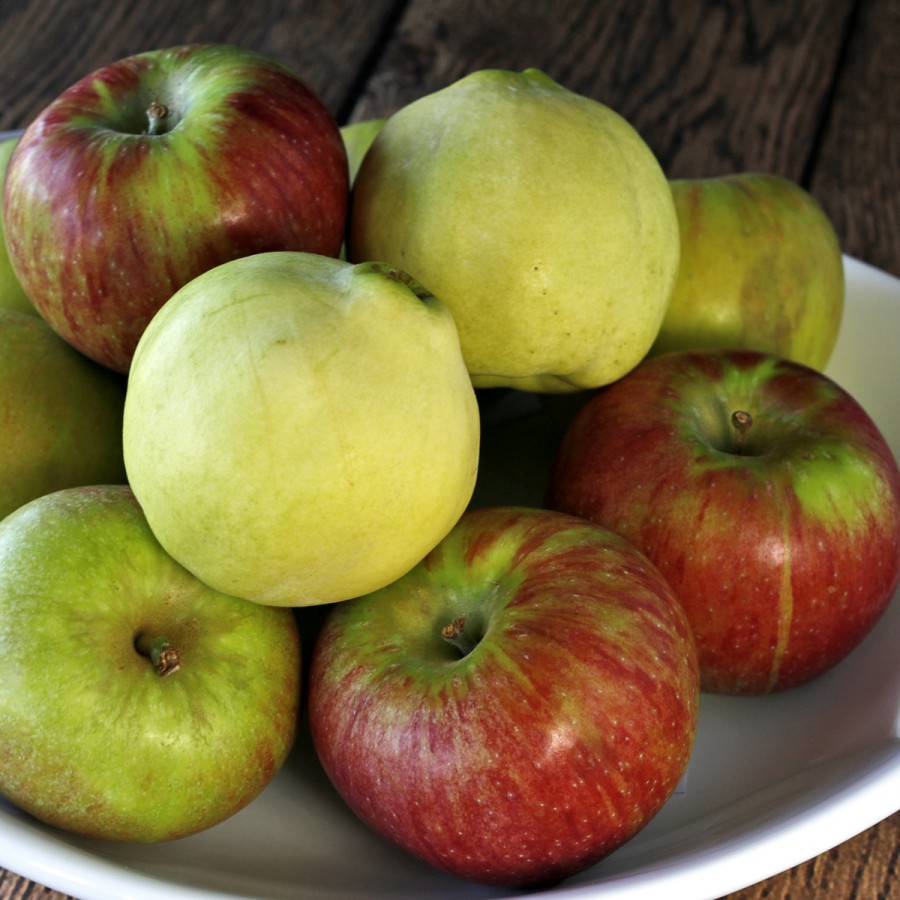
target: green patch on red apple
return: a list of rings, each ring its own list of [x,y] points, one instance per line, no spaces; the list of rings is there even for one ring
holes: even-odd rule
[[[583,519],[544,510],[502,507],[471,510],[423,561],[390,586],[332,607],[315,644],[309,679],[309,716],[314,745],[333,784],[364,822],[411,853],[448,872],[470,880],[522,888],[548,885],[588,867],[630,839],[664,805],[684,773],[696,733],[699,691],[696,650],[688,621],[670,586],[647,558],[623,539]]]
[[[889,446],[868,414],[847,392],[817,370],[772,355],[750,351],[676,351],[646,360],[619,382],[595,394],[576,415],[561,443],[547,497],[547,506],[586,517],[624,536],[649,556],[668,579],[685,608],[697,638],[704,689],[720,693],[757,694],[795,687],[823,674],[851,652],[879,620],[900,580],[900,473]],[[748,421],[735,427],[734,413],[748,413]]]

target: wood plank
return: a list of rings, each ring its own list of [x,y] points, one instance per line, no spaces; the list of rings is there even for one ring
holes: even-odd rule
[[[680,3],[658,0],[636,4],[628,0],[569,0],[556,4],[551,15],[544,3],[520,2],[511,16],[505,3],[476,0],[413,0],[350,118],[359,119],[389,114],[417,97],[440,88],[479,67],[541,68],[566,87],[600,100],[625,116],[642,134],[671,176],[694,177],[751,169],[771,171],[796,179],[801,178],[815,141],[852,7],[850,0],[822,4],[816,0],[741,4],[696,0]]]
[[[820,200],[834,222],[847,253],[900,277],[900,4],[894,0],[865,0],[860,6],[860,11],[836,88],[833,107],[825,129],[821,152],[814,161],[810,182],[812,191]]]
[[[391,29],[400,0],[287,0],[256,0],[251,4],[189,2],[166,4],[145,0],[119,4],[72,3],[67,0],[46,0],[42,3],[19,3],[3,15],[0,31],[0,85],[17,85],[12,98],[0,106],[0,129],[22,128],[65,88],[96,68],[132,53],[197,41],[228,42],[269,53],[296,72],[318,94],[335,117],[348,105],[372,52],[378,49],[385,28]]]

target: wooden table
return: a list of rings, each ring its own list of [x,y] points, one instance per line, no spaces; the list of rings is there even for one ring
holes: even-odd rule
[[[833,220],[847,253],[900,277],[900,2],[893,0],[777,0],[740,3],[729,0],[555,0],[276,0],[256,0],[249,4],[191,0],[132,0],[128,3],[69,0],[2,0],[0,7],[0,129],[21,128],[59,92],[87,71],[132,52],[193,41],[226,41],[268,52],[296,70],[320,95],[340,123],[387,114],[479,67],[541,68],[565,86],[603,101],[629,119],[648,142],[671,177],[690,177],[746,170],[769,170],[800,182],[819,199]],[[900,898],[900,814],[895,814],[852,840],[798,867],[734,894],[730,898]],[[10,872],[0,870],[0,900],[63,898]]]

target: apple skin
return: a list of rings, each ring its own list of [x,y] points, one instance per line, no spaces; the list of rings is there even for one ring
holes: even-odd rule
[[[156,310],[189,279],[222,262],[261,251],[294,249],[337,256],[343,239],[348,199],[347,161],[339,129],[322,103],[297,77],[269,57],[241,48],[215,44],[181,46],[129,56],[89,74],[62,93],[28,126],[10,161],[3,204],[12,266],[32,302],[57,332],[90,358],[125,373],[140,334]],[[169,110],[156,133],[149,135],[147,110],[156,101]]]
[[[352,187],[362,161],[375,138],[381,130],[387,118],[374,118],[346,124],[340,130],[347,154],[350,185]]]
[[[477,473],[480,431],[478,406],[450,312],[433,296],[395,268],[377,263],[355,265],[323,256],[285,251],[254,255],[226,263],[197,277],[165,304],[142,336],[131,369],[123,423],[123,445],[128,479],[159,541],[179,562],[214,588],[261,603],[294,606],[343,601],[390,583],[419,561],[454,525],[472,496]]]
[[[900,571],[900,477],[893,454],[874,422],[849,394],[817,370],[767,354],[750,351],[676,351],[646,360],[625,378],[588,399],[565,432],[550,479],[546,505],[594,520],[631,541],[659,567],[686,609],[697,640],[703,689],[718,694],[763,694],[790,688],[812,680],[842,660],[874,626],[894,594]],[[735,410],[750,411],[753,421],[741,452],[730,417]]]
[[[126,479],[121,436],[126,389],[124,378],[86,358],[59,337],[38,315],[0,308],[0,418],[4,434],[0,446],[0,519],[37,496],[62,488],[95,483],[122,483]]]
[[[468,511],[445,540],[407,575],[376,593],[333,606],[316,641],[309,676],[308,707],[312,738],[326,773],[351,808],[374,830],[434,866],[468,880],[523,888],[549,885],[590,866],[629,839],[662,807],[684,773],[695,735],[699,695],[696,651],[688,622],[671,589],[653,565],[626,541],[574,516],[520,507],[487,507]],[[445,627],[455,628],[465,619],[459,639],[472,645],[467,653],[441,636]]]
[[[399,266],[440,297],[454,315],[468,369],[477,388],[501,387],[565,394],[613,382],[647,354],[659,330],[677,273],[679,249],[678,224],[669,183],[650,148],[626,120],[603,104],[568,90],[535,68],[517,72],[485,68],[409,104],[388,118],[364,158],[353,188],[347,254],[352,261],[381,260]]]
[[[0,221],[0,309],[12,309],[33,314],[37,312],[28,298],[12,267],[6,245],[4,230]],[[5,182],[5,174],[13,151],[19,139],[19,135],[14,135],[0,140],[0,195],[2,195],[2,186]]]
[[[9,649],[0,660],[0,793],[23,810],[50,824],[75,833],[115,841],[156,842],[193,834],[224,820],[252,801],[281,767],[295,738],[300,692],[300,642],[291,611],[262,607],[211,590],[174,562],[157,543],[128,487],[106,485],[68,489],[43,496],[19,509],[0,524],[0,644]],[[165,675],[136,647],[140,635],[168,638],[178,655],[181,666]]]
[[[682,349],[750,349],[778,355],[823,371],[834,349],[842,319],[845,297],[845,281],[841,248],[832,223],[814,197],[792,181],[776,175],[754,172],[701,179],[679,179],[670,182],[679,222],[681,245],[679,273],[663,322],[651,352],[655,354]]]

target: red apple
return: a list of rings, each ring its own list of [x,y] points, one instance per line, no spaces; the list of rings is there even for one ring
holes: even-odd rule
[[[4,204],[4,221],[13,269],[34,305],[59,334],[92,359],[119,371],[126,372],[139,336],[155,311],[183,284],[219,263],[266,250],[298,250],[336,256],[341,250],[348,195],[347,161],[339,128],[316,95],[295,75],[265,55],[226,45],[191,45],[147,52],[119,60],[84,77],[54,100],[26,129],[9,163]]]
[[[631,838],[659,810],[680,780],[691,752],[697,721],[699,687],[696,654],[688,622],[669,585],[650,562],[626,541],[582,519],[544,510],[496,506],[467,512],[454,529],[417,567],[388,587],[332,607],[316,642],[310,672],[308,707],[313,740],[327,774],[352,809],[375,830],[436,867],[469,880],[518,887],[546,886],[589,866]]]
[[[770,355],[743,351],[677,351],[644,361],[623,379],[589,399],[566,431],[550,481],[546,505],[588,518],[632,541],[661,569],[682,602],[696,635],[704,690],[734,694],[763,694],[809,682],[844,658],[873,627],[891,599],[900,577],[900,474],[891,450],[871,418],[849,394],[819,371]]]

